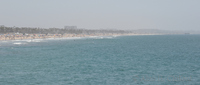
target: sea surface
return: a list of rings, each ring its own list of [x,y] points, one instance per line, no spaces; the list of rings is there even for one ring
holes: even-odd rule
[[[200,85],[200,35],[147,35],[143,36],[141,35],[139,36],[111,36],[103,37],[73,38],[47,39],[24,40],[4,41],[0,41],[0,85]]]

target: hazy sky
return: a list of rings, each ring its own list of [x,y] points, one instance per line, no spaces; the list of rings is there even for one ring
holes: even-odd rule
[[[54,27],[63,27],[66,25],[75,25],[81,28],[98,29],[102,28],[104,29],[108,28],[125,29],[158,29],[181,30],[200,30],[200,0],[0,0],[0,25],[10,26],[25,27],[41,27],[45,28]]]

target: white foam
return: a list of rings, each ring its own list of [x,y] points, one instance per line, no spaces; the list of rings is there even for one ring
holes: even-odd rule
[[[40,41],[32,41],[35,42],[42,42]]]
[[[41,39],[33,39],[35,40],[31,40],[31,42],[40,42],[44,40]]]
[[[23,40],[21,41],[30,42],[40,42],[45,40],[43,39],[31,39],[33,40],[28,39],[27,40]]]
[[[16,42],[12,44],[18,45],[25,44],[27,43],[18,42]]]
[[[94,39],[103,39],[105,37],[97,37]]]
[[[33,42],[31,40],[27,40],[26,42]]]
[[[114,37],[104,37],[110,39]]]
[[[99,36],[90,36],[87,38],[97,38]]]
[[[18,42],[17,43],[13,43],[13,44],[17,44],[18,45],[23,43]]]
[[[123,35],[113,35],[113,37],[116,37],[121,36]]]
[[[47,40],[62,40],[71,39],[69,40],[74,39],[83,39],[83,37],[68,37],[66,38],[47,38]]]
[[[95,37],[91,37],[89,38],[100,39],[110,39],[115,37],[105,36],[97,36]]]

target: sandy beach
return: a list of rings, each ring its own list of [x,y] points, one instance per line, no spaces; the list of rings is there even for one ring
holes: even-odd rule
[[[7,34],[1,34],[0,37],[0,41],[11,40],[19,40],[34,39],[46,39],[50,38],[53,39],[60,38],[64,38],[79,37],[85,37],[100,36],[117,36],[132,35],[159,35],[157,34],[140,34],[128,33],[124,34],[118,33],[119,34],[115,33],[109,33],[105,34],[105,33],[89,34],[62,34],[64,35],[60,34],[30,34],[14,33],[12,33]]]

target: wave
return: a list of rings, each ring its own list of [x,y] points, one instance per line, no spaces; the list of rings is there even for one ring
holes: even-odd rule
[[[66,40],[79,39],[84,39],[84,37],[68,37],[64,38],[48,38],[44,40]]]
[[[28,43],[16,42],[14,43],[13,44],[17,45],[26,44]]]
[[[99,39],[111,39],[115,37],[111,36],[91,36],[93,37],[89,37],[87,38]]]
[[[22,45],[27,44],[35,43],[44,42],[48,42],[53,40],[57,41],[55,40],[68,40],[83,39],[111,39],[116,37],[118,36],[90,36],[86,37],[72,37],[58,38],[53,38],[39,39],[31,39],[17,40],[12,40],[0,41],[0,45],[2,46],[6,45],[5,46],[9,45],[8,46],[12,44],[13,45],[20,45],[24,44]]]

